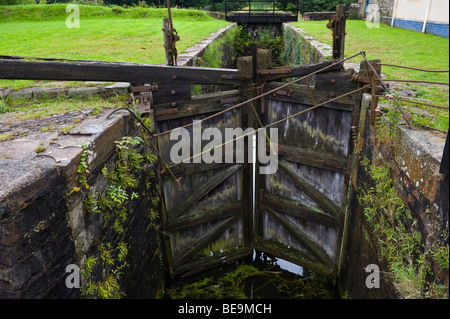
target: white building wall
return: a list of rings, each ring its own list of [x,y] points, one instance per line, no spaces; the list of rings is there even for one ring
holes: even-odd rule
[[[407,20],[424,21],[427,9],[431,1],[431,5],[427,19],[428,21],[432,22],[449,23],[449,1],[447,0],[397,0],[397,9],[395,13],[395,18]]]

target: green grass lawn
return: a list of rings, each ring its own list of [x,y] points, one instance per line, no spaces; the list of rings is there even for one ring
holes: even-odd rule
[[[134,8],[124,9],[120,7],[80,6],[80,28],[67,28],[65,22],[68,15],[65,11],[65,4],[50,5],[0,6],[0,54],[7,55],[80,59],[161,64],[165,63],[165,56],[163,44],[162,19],[167,16],[167,10],[150,8]],[[201,11],[193,10],[173,9],[174,26],[182,39],[176,44],[179,53],[205,38],[211,33],[228,24],[226,21],[215,19]],[[17,81],[0,81],[0,86],[18,88],[25,86],[31,82]]]
[[[365,21],[359,20],[347,20],[346,36],[345,41],[345,56],[348,57],[365,49],[368,59],[380,59],[382,63],[402,65],[426,69],[441,70],[449,70],[449,39],[398,28],[394,28],[380,23],[380,28],[367,28]],[[430,81],[449,82],[449,73],[428,73],[390,67],[384,66],[382,72],[392,79],[425,80]],[[332,45],[331,30],[326,28],[327,21],[300,21],[292,24],[306,31],[320,42]],[[358,59],[353,61],[358,62],[362,59],[359,56]]]

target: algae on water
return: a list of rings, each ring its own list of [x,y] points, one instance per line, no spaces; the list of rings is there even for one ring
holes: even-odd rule
[[[189,280],[177,282],[171,288],[166,290],[166,296],[170,299],[258,299],[262,298],[285,299],[330,299],[336,297],[329,280],[326,276],[309,273],[306,277],[294,274],[275,266],[268,265],[258,268],[252,265],[242,264],[217,274],[211,273],[195,280],[196,281]]]

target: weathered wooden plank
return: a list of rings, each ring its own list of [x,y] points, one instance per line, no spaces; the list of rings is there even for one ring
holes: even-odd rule
[[[174,257],[174,261],[175,267],[184,263],[192,257],[199,252],[208,244],[239,219],[239,216],[233,216],[225,220],[216,227],[212,229],[201,237],[187,248],[183,253],[179,255]]]
[[[339,220],[335,217],[328,214],[319,208],[308,204],[304,202],[299,202],[274,195],[268,194],[263,194],[262,201],[263,207],[269,207],[277,211],[294,216],[304,219],[320,223],[331,226],[335,226],[339,224]]]
[[[329,66],[335,62],[333,61],[324,61],[318,63],[306,64],[298,66],[294,66],[290,67],[290,72],[286,73],[286,72],[279,74],[268,74],[263,77],[264,81],[270,81],[279,80],[284,78],[297,77],[302,77],[314,72],[318,71],[324,68]],[[334,65],[325,70],[328,71],[335,71],[340,69],[343,67],[340,65]]]
[[[155,117],[156,121],[160,121],[173,119],[186,117],[204,114],[217,112],[222,111],[226,109],[232,105],[211,104],[202,107],[196,108],[187,107],[183,108],[174,108],[155,111]]]
[[[347,157],[343,157],[335,154],[328,154],[309,150],[298,147],[288,145],[284,145],[278,144],[278,152],[280,156],[287,160],[302,164],[309,165],[314,167],[321,168],[333,171],[340,171],[345,170],[347,163]]]
[[[330,199],[318,190],[305,179],[302,174],[298,172],[293,170],[283,161],[279,161],[279,167],[282,173],[287,177],[298,187],[302,190],[312,199],[323,209],[328,213],[337,218],[340,214],[340,208]]]
[[[235,105],[244,99],[240,95],[240,90],[231,90],[227,91],[192,97],[192,100],[173,103],[169,103],[154,105],[156,121],[160,121],[173,119],[221,111],[232,106],[234,102]]]
[[[269,100],[282,101],[300,104],[314,106],[314,102],[315,100],[316,104],[325,103],[336,96],[332,97],[332,93],[328,91],[313,91],[314,101],[312,99],[310,94],[307,95],[306,92],[300,94],[296,93],[291,90],[279,90],[271,95],[266,96]],[[345,97],[337,100],[325,104],[319,107],[324,108],[333,109],[352,112],[355,106],[355,102]]]
[[[0,60],[0,79],[56,80],[79,81],[110,81],[140,83],[167,84],[240,84],[239,75],[238,70],[226,69],[205,68],[181,66],[170,66],[146,64],[110,62],[51,62],[15,60]]]
[[[355,90],[357,87],[357,82],[353,81],[352,77],[354,73],[354,70],[344,70],[340,72],[329,72],[317,74],[315,77],[315,84],[314,86],[316,90],[327,91],[335,94],[335,96]],[[350,96],[346,99],[352,99]]]
[[[219,112],[227,109],[228,108],[233,106],[233,103],[226,103],[222,105],[223,101],[216,101],[218,102],[209,103],[204,105],[200,107],[175,107],[164,109],[160,109],[155,111],[155,121],[162,121],[175,119],[204,114],[211,113]],[[240,101],[240,98],[236,100],[236,101]],[[234,104],[235,106],[238,102],[235,102]]]
[[[160,87],[152,93],[153,97],[153,103],[156,104],[165,103],[169,103],[177,101],[190,100],[191,98],[191,85],[171,85],[167,84]]]
[[[175,176],[184,176],[202,172],[215,169],[219,169],[227,167],[231,165],[223,160],[222,163],[190,163],[184,164],[186,163],[180,163],[170,169]],[[163,170],[162,174],[166,178],[173,178],[168,170]],[[222,158],[225,159],[225,154]]]
[[[322,153],[339,155],[346,158],[349,154],[349,138],[351,134],[352,118],[352,113],[329,108],[321,109],[316,108],[311,110],[309,106],[290,102],[286,102],[273,100],[269,100],[268,111],[268,123],[278,123],[279,143],[283,145],[290,145],[294,146],[301,145],[302,148]],[[287,117],[290,117],[286,125],[282,122]]]
[[[279,213],[272,209],[267,206],[266,211],[268,212],[285,228],[295,237],[297,241],[301,243],[313,256],[317,258],[318,261],[322,263],[328,267],[333,267],[333,261],[323,248],[310,238],[304,233],[295,225],[290,221],[285,218]]]
[[[315,101],[318,104],[323,103],[339,95],[339,93],[334,93],[328,90],[322,90],[311,87],[312,94],[314,98],[313,100],[305,85],[293,84],[287,88],[279,90],[272,94],[266,97],[270,99],[279,100],[313,106]],[[347,111],[353,111],[355,104],[354,99],[350,96],[348,97],[344,97],[332,102],[323,105],[322,108],[329,108]],[[284,84],[279,82],[274,82],[266,84],[266,89],[267,91],[275,89]]]
[[[195,209],[187,214],[182,215],[179,217],[169,222],[168,226],[168,230],[172,231],[183,228],[219,219],[230,217],[237,214],[241,211],[243,205],[242,200],[238,202],[234,203],[227,202],[217,203],[211,206],[200,209]]]
[[[240,90],[235,89],[231,90],[223,91],[213,93],[205,94],[200,95],[191,97],[190,100],[176,102],[176,106],[182,108],[200,108],[205,107],[211,104],[220,105],[230,103],[233,101],[239,102],[240,100],[241,94]],[[153,109],[158,110],[162,110],[174,107],[172,103],[154,103]]]
[[[215,175],[202,185],[199,185],[198,189],[193,189],[186,197],[182,199],[177,199],[184,204],[182,205],[176,205],[169,214],[169,216],[173,216],[176,218],[180,217],[181,214],[191,207],[207,194],[214,188],[239,169],[241,168],[241,165],[233,165],[228,167],[217,172]]]

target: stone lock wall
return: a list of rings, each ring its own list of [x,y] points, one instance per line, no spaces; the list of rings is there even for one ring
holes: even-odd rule
[[[125,242],[128,247],[127,266],[120,283],[127,298],[160,298],[167,278],[167,270],[164,243],[161,232],[157,229],[160,217],[156,221],[148,219],[151,208],[161,217],[159,204],[153,200],[159,196],[157,166],[144,164],[144,169],[140,172],[138,192],[141,196],[130,203],[128,217],[121,235],[114,234],[112,223],[105,222],[101,214],[87,212],[84,202],[86,196],[104,193],[109,182],[102,172],[103,168],[111,169],[117,159],[116,141],[120,141],[125,136],[141,136],[141,128],[129,113],[119,112],[107,119],[108,110],[94,117],[89,117],[71,129],[79,135],[61,135],[57,132],[30,132],[24,137],[0,143],[0,298],[81,298],[80,290],[66,288],[67,266],[73,264],[80,266],[91,256],[99,258],[98,246],[103,242]],[[130,83],[117,83],[111,86],[91,88],[24,89],[17,92],[10,90],[0,92],[4,98],[33,98],[47,93],[50,97],[79,95],[106,94],[111,90],[116,94],[125,94],[129,87]],[[197,61],[208,49],[212,43],[216,42],[237,25],[231,24],[215,33],[178,56],[178,65],[196,65]],[[79,187],[77,171],[83,151],[82,144],[89,144],[93,155],[88,156],[89,173],[86,177],[89,190],[83,188],[78,192],[72,192],[74,187]],[[103,275],[101,267],[97,267],[94,276],[101,279]],[[37,148],[44,148],[42,152],[36,153]]]
[[[149,226],[148,209],[152,206],[151,199],[159,195],[155,193],[142,196],[131,205],[129,217],[120,236],[113,234],[101,214],[87,212],[84,206],[84,200],[86,195],[104,191],[108,183],[101,171],[103,167],[111,167],[117,157],[114,141],[120,141],[123,136],[139,136],[141,129],[130,115],[113,115],[109,120],[105,119],[107,114],[103,113],[95,118],[90,118],[77,125],[73,130],[86,134],[77,136],[58,136],[58,132],[42,133],[7,142],[0,143],[0,150],[6,158],[0,159],[0,250],[0,298],[77,298],[81,297],[79,289],[68,289],[65,282],[67,277],[66,268],[70,264],[81,266],[88,256],[98,256],[98,246],[102,240],[125,241],[129,246],[128,265],[121,281],[121,288],[128,298],[155,298],[164,287],[165,273],[162,242],[159,233]],[[91,189],[86,189],[70,194],[74,187],[78,186],[77,169],[83,149],[80,145],[91,142],[92,155],[88,158],[90,174],[86,177]],[[156,167],[148,166],[142,172],[139,189],[143,189],[150,184],[157,185],[158,179],[149,172]],[[42,142],[46,150],[38,154],[34,153],[35,147]]]
[[[283,23],[283,29],[284,63],[287,65],[297,65],[320,62],[332,58],[332,46],[318,42],[315,38],[309,35],[303,30],[288,23]]]
[[[387,149],[386,145],[377,141],[375,127],[370,125],[371,101],[371,95],[364,94],[362,101],[361,115],[366,120],[360,123],[361,133],[360,153],[359,160],[368,159],[372,165],[381,161],[385,167],[389,167],[391,179],[395,182],[400,197],[410,212],[415,223],[414,227],[419,231],[424,252],[436,246],[440,230],[448,230],[448,222],[449,210],[448,204],[449,196],[448,175],[439,174],[440,163],[445,143],[445,135],[417,129],[411,130],[405,126],[396,127],[397,132],[394,142],[393,149]],[[357,162],[351,182],[353,186],[350,201],[347,225],[348,233],[344,248],[344,256],[339,281],[340,293],[354,299],[365,298],[399,298],[399,293],[393,287],[388,278],[389,268],[384,262],[378,243],[378,239],[374,234],[374,226],[367,219],[358,198],[370,183],[371,178],[362,164]],[[378,265],[381,272],[379,288],[369,288],[365,285],[368,274],[365,270],[367,266],[373,264]],[[431,270],[441,283],[448,286],[449,279],[448,270],[441,269],[436,262],[432,262]]]

